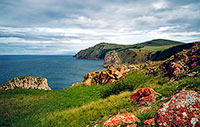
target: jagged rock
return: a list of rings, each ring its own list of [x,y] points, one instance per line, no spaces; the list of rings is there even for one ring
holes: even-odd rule
[[[198,66],[198,63],[195,61],[191,63],[189,67],[191,68],[189,69],[193,69]]]
[[[155,116],[155,122],[157,126],[161,126],[166,127],[173,126],[186,127],[184,126],[195,127],[199,127],[200,125],[200,94],[197,93],[199,92],[191,91],[178,91],[170,100],[161,106],[161,107],[158,111]]]
[[[150,104],[155,102],[155,98],[157,97],[153,96],[157,93],[152,89],[150,88],[142,88],[140,89],[136,92],[131,95],[130,97],[130,101],[134,103],[134,102],[140,105],[147,105],[145,104],[149,105],[150,105]]]
[[[93,79],[90,78],[86,79],[83,83],[87,86],[91,85],[92,81],[92,80]]]
[[[107,52],[104,58],[104,67],[115,66],[123,64],[122,63],[116,51],[110,51],[112,52]]]
[[[164,64],[165,67],[164,67],[168,73],[168,76],[171,78],[176,77],[181,74],[190,69],[193,69],[200,65],[200,56],[199,58],[200,53],[200,49],[198,45],[198,43],[195,43],[193,47],[190,49],[182,51],[181,54],[179,53],[170,57]]]
[[[122,114],[116,115],[112,117],[104,123],[103,127],[111,127],[115,126],[120,125],[124,126],[125,125],[128,127],[135,127],[136,125],[135,121],[136,123],[136,121],[140,121],[138,118],[131,113],[124,113]]]
[[[155,121],[153,117],[152,119],[145,120],[144,123],[146,125],[151,126],[155,125]]]
[[[168,68],[168,74],[170,78],[177,76],[185,71],[184,68],[184,66],[183,68],[180,64],[173,62],[171,63],[170,64]]]
[[[1,87],[0,85],[0,90],[6,90],[19,88],[24,89],[37,89],[50,90],[52,89],[48,86],[47,79],[45,78],[36,77],[26,76],[20,76],[22,77],[17,77],[8,81],[7,83],[2,85]]]

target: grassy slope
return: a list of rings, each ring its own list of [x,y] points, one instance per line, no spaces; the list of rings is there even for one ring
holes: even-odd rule
[[[87,126],[87,125],[91,126],[98,125],[102,126],[104,122],[112,116],[121,113],[127,112],[131,112],[137,116],[141,121],[138,126],[143,126],[144,119],[145,120],[154,117],[155,114],[161,105],[169,99],[171,95],[173,95],[177,89],[179,90],[181,89],[188,84],[196,84],[196,87],[199,91],[200,79],[198,78],[188,78],[181,81],[167,84],[159,84],[156,82],[161,81],[164,79],[150,80],[142,85],[144,86],[142,87],[149,87],[154,88],[154,90],[162,95],[162,98],[158,95],[156,103],[152,105],[151,109],[149,111],[141,113],[139,110],[141,108],[136,105],[129,102],[129,98],[132,92],[123,92],[118,95],[112,95],[109,97],[105,99],[101,99],[79,107],[67,110],[60,112],[56,112],[52,114],[49,115],[41,120],[41,123],[37,126],[46,126],[44,127],[50,126],[54,127],[55,126]],[[188,89],[193,89],[194,87],[190,88]]]
[[[171,45],[157,46],[145,46],[142,48],[140,49],[143,50],[147,50],[156,52],[157,51],[162,51],[171,47],[176,46],[176,43],[175,45]]]
[[[129,45],[109,44],[111,43],[101,43],[89,48],[82,50],[76,54],[76,58],[83,59],[103,59],[105,56],[106,52],[113,51],[111,50],[121,51],[125,51],[129,49],[142,49],[146,50],[149,49],[151,51],[155,51],[162,50],[175,45],[182,44],[181,42],[174,41],[170,40],[160,39],[157,39],[153,40],[137,44]]]
[[[94,85],[92,86],[83,86],[77,87],[61,90],[50,91],[30,90],[19,90],[1,91],[0,98],[0,126],[12,126],[16,127],[35,126],[74,126],[79,127],[77,126],[96,125],[102,125],[104,121],[113,115],[120,113],[127,112],[131,112],[135,114],[141,121],[141,127],[143,121],[154,116],[156,112],[159,108],[162,103],[167,101],[167,100],[177,89],[181,89],[190,83],[195,85],[188,89],[200,90],[200,78],[187,78],[182,80],[178,82],[167,83],[166,79],[161,77],[155,78],[151,75],[147,77],[140,72],[134,71],[125,77],[126,78],[114,83],[109,84],[101,86]],[[133,91],[143,87],[149,87],[153,88],[156,92],[160,93],[164,99],[161,99],[161,95],[157,99],[157,103],[152,106],[151,110],[141,113],[137,110],[140,108],[133,104],[128,101],[130,96],[131,92],[122,92],[128,90]],[[100,99],[100,95],[107,90],[111,90],[112,91],[107,91],[108,95],[106,96],[111,96],[104,99]],[[120,94],[118,95],[111,95],[112,94]]]
[[[182,51],[183,49],[187,49],[191,48],[194,44],[195,43],[185,43],[187,44],[183,44],[174,46],[162,51],[161,49],[161,51],[157,51],[151,59],[152,60],[156,61],[160,60],[164,60],[168,58],[174,54],[175,54]]]
[[[89,102],[96,100],[100,98],[98,94],[100,87],[98,86],[93,85],[93,86],[86,87],[86,86],[70,88],[71,89],[57,90],[50,91],[38,90],[23,90],[17,89],[19,90],[0,91],[0,126],[34,126],[39,123],[40,118],[44,117],[50,113],[66,110],[66,109],[74,107],[78,107]]]

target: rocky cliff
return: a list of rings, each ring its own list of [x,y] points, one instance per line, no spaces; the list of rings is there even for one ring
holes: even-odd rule
[[[199,71],[193,69],[200,66],[200,50],[198,42],[197,43],[193,43],[193,46],[189,49],[184,49],[184,50],[173,55],[169,58],[164,61],[154,61],[154,62],[149,60],[144,63],[143,63],[136,65],[133,64],[116,66],[114,65],[121,64],[122,64],[117,52],[113,51],[107,53],[105,57],[105,61],[104,66],[107,66],[107,69],[106,69],[99,71],[88,73],[84,76],[84,80],[80,83],[72,84],[72,86],[77,86],[81,84],[87,85],[98,84],[103,85],[101,84],[106,84],[114,82],[122,78],[126,75],[128,75],[128,72],[132,70],[142,70],[145,75],[147,76],[151,74],[155,75],[153,76],[163,75],[163,73],[171,79],[178,79],[184,77],[194,77],[198,75],[199,77]],[[143,60],[147,60],[148,59],[144,59],[152,52],[145,52],[147,53],[143,53]],[[133,56],[135,57],[133,58],[137,57],[139,56]],[[113,65],[114,66],[109,66],[109,65]],[[191,72],[192,73],[187,73],[187,72]]]
[[[113,66],[118,66],[124,64],[138,64],[143,63],[149,60],[154,53],[155,52],[145,50],[131,49],[128,49],[124,50],[116,52],[115,50],[113,51],[107,52],[104,58],[104,67]]]
[[[122,63],[122,62],[119,57],[117,52],[115,50],[107,53],[106,54],[104,58],[104,67],[113,66],[121,65]]]
[[[2,85],[1,87],[0,85],[0,90],[6,90],[19,88],[24,89],[37,89],[46,90],[50,90],[52,89],[48,86],[47,79],[45,78],[36,77],[26,76],[20,76],[22,77],[17,77],[8,81],[7,83]]]
[[[161,51],[170,47],[177,45],[183,44],[183,43],[175,41],[169,40],[159,39],[155,39],[157,40],[153,40],[137,44],[129,45],[123,45],[104,43],[100,43],[92,47],[79,51],[75,56],[78,59],[102,59],[107,60],[104,62],[104,66],[107,67],[107,66],[120,65],[121,63],[136,64],[144,62],[150,59],[149,55],[150,57],[151,55],[156,53],[157,50]],[[164,54],[165,56],[165,52],[159,52],[155,55],[154,56],[154,58],[157,58],[160,54]],[[110,56],[113,55],[115,56]]]

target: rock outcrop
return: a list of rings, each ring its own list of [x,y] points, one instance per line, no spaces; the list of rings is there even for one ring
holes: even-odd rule
[[[119,125],[123,126],[132,127],[136,127],[137,124],[134,122],[138,121],[138,122],[140,121],[137,117],[130,113],[125,113],[117,115],[116,115],[112,117],[104,123],[103,127],[108,127],[121,126]]]
[[[37,89],[46,90],[50,90],[52,89],[48,86],[47,79],[45,78],[36,77],[26,76],[20,76],[22,77],[17,77],[8,81],[7,83],[2,85],[1,87],[0,85],[0,90],[6,90],[19,88],[24,89]]]
[[[107,68],[107,70],[99,71],[88,73],[84,76],[84,80],[82,82],[73,84],[72,83],[71,87],[76,86],[78,86],[78,84],[83,84],[87,86],[94,84],[100,85],[105,84],[111,83],[117,81],[117,80],[125,78],[123,75],[126,74],[128,74],[129,71],[134,69],[136,68],[134,66],[131,66],[130,70],[128,65],[128,67],[124,65],[120,65],[122,66],[112,67],[112,66]]]
[[[134,103],[136,103],[140,105],[151,105],[151,103],[155,103],[155,99],[156,99],[155,95],[156,93],[153,89],[149,88],[142,88],[140,89],[136,92],[131,95],[130,97],[130,101]]]
[[[115,66],[123,64],[122,63],[119,57],[117,52],[115,51],[110,51],[112,52],[107,52],[104,58],[104,67]]]
[[[198,66],[200,65],[200,49],[197,41],[195,44],[194,42],[194,46],[191,46],[193,47],[187,50],[183,50],[182,52],[172,56],[167,60],[169,61],[164,62],[163,65],[164,65],[167,72],[168,72],[168,76],[171,78],[176,77],[181,74],[185,72],[186,71],[193,69]]]
[[[194,127],[199,127],[200,125],[200,94],[197,93],[199,92],[191,91],[178,91],[169,101],[162,105],[160,109],[158,111],[155,116],[155,122],[157,126],[170,127],[176,127],[174,126],[183,127],[187,127],[185,126]]]
[[[150,126],[154,126],[155,125],[155,121],[153,117],[152,119],[145,120],[144,123],[146,125]]]

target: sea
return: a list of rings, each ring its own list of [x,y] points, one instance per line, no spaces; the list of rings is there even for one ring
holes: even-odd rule
[[[71,55],[0,55],[0,85],[5,83],[9,80],[15,77],[22,76],[26,76],[43,77],[47,78],[49,86],[53,89],[60,89],[69,88],[73,83],[80,82],[84,79],[84,75],[89,72],[91,72],[103,69],[103,60],[91,60],[77,59],[75,58]]]

